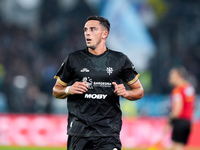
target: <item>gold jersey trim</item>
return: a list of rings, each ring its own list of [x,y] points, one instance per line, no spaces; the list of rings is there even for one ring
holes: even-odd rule
[[[140,75],[139,73],[138,73],[133,80],[132,80],[128,82],[125,83],[128,85],[130,85],[137,81]]]
[[[61,85],[66,86],[67,86],[67,83],[63,82],[59,77],[60,76],[54,76],[54,79],[58,79],[57,80]]]

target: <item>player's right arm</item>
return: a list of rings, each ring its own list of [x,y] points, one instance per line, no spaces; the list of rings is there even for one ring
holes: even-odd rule
[[[53,88],[53,96],[56,98],[63,99],[67,97],[69,95],[65,93],[65,90],[67,86],[64,86],[57,81],[59,80],[57,80]]]
[[[88,89],[88,87],[87,82],[76,82],[71,86],[68,87],[68,90],[66,94],[66,90],[67,86],[64,86],[57,81],[59,80],[57,80],[53,88],[53,96],[56,98],[63,99],[72,94],[72,95],[75,94],[81,94],[85,93]]]

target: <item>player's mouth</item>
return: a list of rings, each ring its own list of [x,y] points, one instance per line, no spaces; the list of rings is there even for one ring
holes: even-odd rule
[[[89,44],[92,40],[90,38],[87,38],[86,40]]]

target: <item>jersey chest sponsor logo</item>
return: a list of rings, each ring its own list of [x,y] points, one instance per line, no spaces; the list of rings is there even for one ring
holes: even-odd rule
[[[88,88],[89,89],[93,89],[95,87],[109,88],[113,85],[109,82],[93,82],[92,78],[88,77],[83,77],[82,81],[84,82],[85,80],[87,82]]]
[[[83,98],[96,99],[106,99],[107,95],[108,94],[85,94],[85,97]]]
[[[109,82],[93,82],[94,87],[111,87],[112,84]]]

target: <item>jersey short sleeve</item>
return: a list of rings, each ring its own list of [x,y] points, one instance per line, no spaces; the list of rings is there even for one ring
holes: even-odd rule
[[[72,69],[71,69],[72,67],[69,60],[70,58],[70,56],[68,56],[61,65],[61,66],[58,71],[56,75],[53,77],[58,80],[58,82],[64,86],[68,86],[66,85],[71,81],[74,74]]]
[[[174,88],[172,92],[171,97],[172,102],[178,101],[182,101],[182,97],[180,88],[176,87],[178,88]]]
[[[128,85],[134,84],[138,79],[139,75],[140,75],[135,69],[135,67],[128,57],[126,55],[125,63],[123,67],[122,76],[122,80]]]

